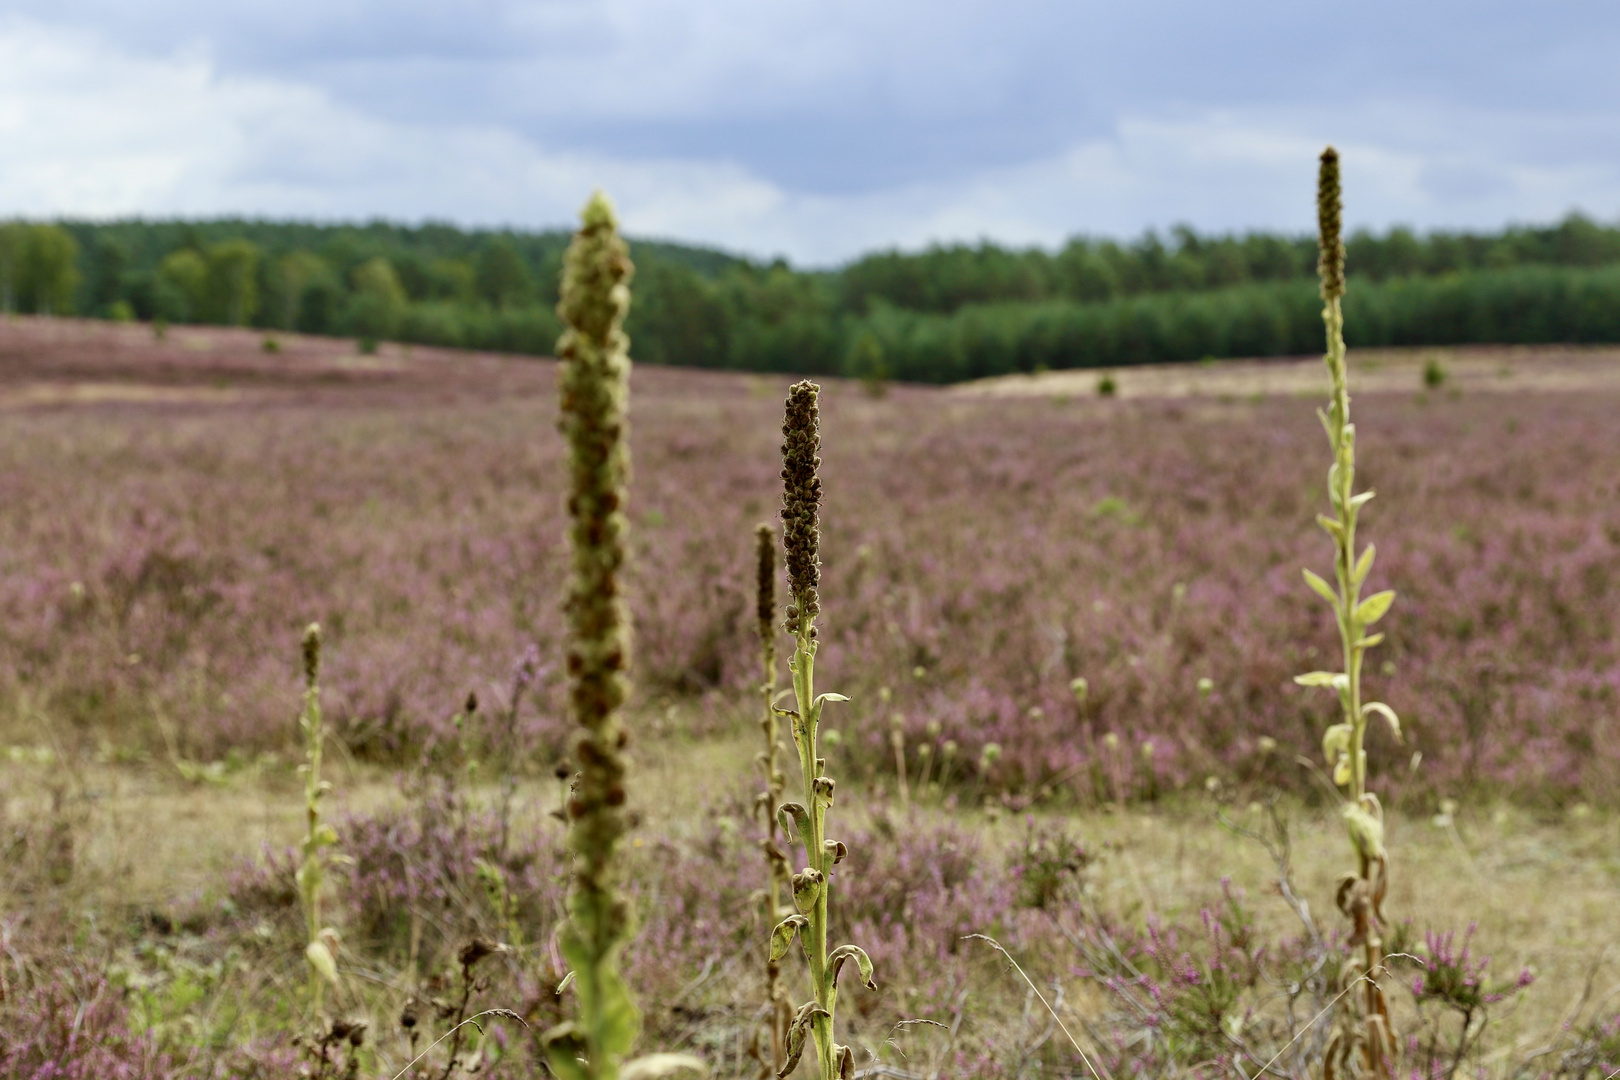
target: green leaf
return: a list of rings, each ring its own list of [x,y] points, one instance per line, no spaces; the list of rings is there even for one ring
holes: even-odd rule
[[[560,1051],[548,1049],[547,1062],[551,1069],[560,1080],[592,1080],[587,1064],[581,1058],[568,1055]]]
[[[338,985],[338,974],[334,958],[328,946],[322,941],[317,940],[309,943],[305,951],[306,957],[314,971],[334,986]]]
[[[1339,603],[1339,599],[1333,587],[1323,578],[1307,568],[1302,570],[1305,582],[1312,590],[1325,599],[1337,609]]]
[[[1347,829],[1353,844],[1360,853],[1369,860],[1375,860],[1384,856],[1384,830],[1382,822],[1364,807],[1353,805],[1345,806],[1343,813]]]
[[[1324,757],[1329,764],[1336,764],[1349,751],[1353,734],[1353,730],[1350,724],[1337,724],[1328,728],[1324,734],[1322,746]]]
[[[822,890],[824,878],[820,871],[807,867],[805,870],[792,876],[791,883],[795,904],[799,911],[807,914],[814,908]]]
[[[623,977],[615,968],[601,963],[598,973],[598,981],[601,986],[601,999],[596,1010],[597,1044],[604,1053],[618,1059],[633,1046],[640,1024],[640,1013],[633,1001]],[[590,1020],[591,1009],[582,1008],[582,1013]]]
[[[1364,719],[1375,713],[1385,718],[1397,743],[1405,744],[1399,719],[1394,710],[1384,703],[1375,701],[1364,704],[1361,710],[1361,714]]]
[[[583,1059],[588,1050],[588,1042],[578,1024],[572,1021],[567,1021],[547,1031],[541,1038],[551,1070],[562,1080],[592,1080],[592,1074],[587,1064]]]
[[[313,838],[316,846],[330,846],[338,843],[338,835],[335,829],[329,824],[322,823],[315,831]]]
[[[796,827],[801,840],[810,836],[812,831],[809,813],[802,804],[795,802],[785,802],[778,810],[778,820],[785,831],[791,831],[790,826]]]
[[[1305,674],[1294,676],[1294,682],[1299,685],[1310,687],[1333,687],[1335,678],[1339,677],[1334,673],[1323,671],[1316,671]]]
[[[786,1059],[781,1070],[776,1074],[780,1078],[786,1078],[797,1068],[805,1046],[809,1029],[814,1019],[818,1016],[832,1017],[813,1000],[802,1005],[795,1015],[791,1023],[788,1034]]]
[[[1390,608],[1396,595],[1393,590],[1386,590],[1365,599],[1355,608],[1354,617],[1357,623],[1363,626],[1368,626],[1376,622],[1385,615]]]
[[[1344,538],[1344,528],[1338,521],[1323,514],[1318,514],[1315,519],[1319,525],[1337,540],[1342,542]]]
[[[860,947],[850,944],[846,944],[835,949],[827,958],[831,975],[831,985],[835,987],[841,968],[846,960],[852,959],[856,961],[862,980],[869,989],[875,991],[877,987],[873,978],[873,964],[867,954]]]
[[[1375,491],[1369,490],[1352,497],[1350,501],[1350,505],[1352,509],[1358,509],[1367,502],[1374,498]]]
[[[1372,648],[1382,642],[1385,636],[1382,632],[1360,638],[1355,643],[1355,647],[1363,650]]]
[[[778,924],[773,930],[770,943],[770,958],[773,962],[778,961],[785,956],[793,940],[800,930],[808,928],[809,920],[803,915],[796,914],[788,917]]]
[[[658,1080],[691,1070],[707,1077],[709,1070],[701,1059],[689,1054],[667,1053],[655,1053],[638,1058],[625,1064],[620,1073],[621,1080]]]
[[[1359,558],[1354,569],[1352,580],[1357,586],[1365,580],[1374,562],[1376,551],[1375,545],[1369,543]]]

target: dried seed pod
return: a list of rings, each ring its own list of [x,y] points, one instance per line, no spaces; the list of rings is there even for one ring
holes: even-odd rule
[[[791,595],[785,626],[788,633],[813,639],[816,633],[813,621],[819,613],[819,507],[821,495],[820,465],[819,386],[806,380],[790,387],[783,427],[783,538]]]
[[[1342,206],[1339,159],[1336,149],[1329,145],[1321,154],[1320,161],[1317,206],[1319,226],[1319,271],[1321,296],[1325,301],[1343,297],[1345,290],[1344,263],[1344,247],[1342,239]]]

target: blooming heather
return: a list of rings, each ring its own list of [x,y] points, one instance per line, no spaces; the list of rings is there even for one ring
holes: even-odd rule
[[[165,753],[159,718],[172,722],[181,755],[198,762],[299,750],[284,635],[315,617],[324,627],[322,702],[327,729],[363,759],[390,767],[455,734],[449,722],[470,688],[492,701],[510,684],[510,661],[531,643],[562,660],[568,575],[564,440],[535,421],[557,405],[553,364],[416,348],[408,365],[384,350],[377,368],[354,368],[340,344],[290,338],[276,358],[217,331],[212,352],[139,333],[112,351],[99,334],[23,321],[0,328],[26,345],[34,379],[118,381],[169,400],[10,409],[0,436],[0,498],[19,511],[0,518],[0,696],[18,717],[37,707],[86,752]],[[912,776],[931,719],[969,765],[993,742],[1002,753],[991,769],[957,769],[962,797],[1030,795],[1052,780],[1055,801],[1139,799],[1218,776],[1304,788],[1298,755],[1319,756],[1322,730],[1341,721],[1335,696],[1291,684],[1297,673],[1340,666],[1338,630],[1298,576],[1319,542],[1322,427],[1292,396],[1113,400],[981,399],[897,384],[881,402],[829,381],[818,400],[839,441],[820,474],[837,492],[838,514],[822,520],[818,601],[836,614],[818,625],[820,677],[875,708],[884,686],[893,698],[876,723],[847,726],[839,761],[892,771],[886,715],[902,714]],[[1613,438],[1615,393],[1513,390],[1529,372],[1576,362],[1574,352],[1500,353],[1515,379],[1454,380],[1455,393],[1357,393],[1357,485],[1377,488],[1377,578],[1401,582],[1400,613],[1365,676],[1396,688],[1407,744],[1367,739],[1368,768],[1416,804],[1487,788],[1507,799],[1620,800],[1620,743],[1601,735],[1620,693],[1620,441]],[[634,554],[622,584],[634,623],[636,700],[679,731],[706,736],[731,724],[759,687],[752,524],[773,510],[782,402],[754,376],[636,366]],[[561,666],[525,696],[519,734],[548,772],[570,737]],[[36,738],[17,724],[0,741]]]

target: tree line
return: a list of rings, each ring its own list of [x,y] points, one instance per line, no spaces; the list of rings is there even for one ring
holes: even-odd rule
[[[1266,233],[1208,236],[1180,227],[1127,242],[1076,237],[1057,250],[1008,248],[989,243],[873,253],[831,270],[805,270],[685,244],[637,242],[637,301],[627,324],[640,362],[942,382],[1018,371],[1310,352],[1320,334],[1313,237]],[[0,222],[0,311],[232,325],[538,354],[550,353],[561,327],[552,308],[567,235],[560,231],[466,230],[447,225],[341,225],[219,218],[205,221]],[[1347,241],[1351,288],[1346,301],[1355,345],[1620,341],[1620,229],[1573,214],[1555,225],[1476,233],[1360,232]]]

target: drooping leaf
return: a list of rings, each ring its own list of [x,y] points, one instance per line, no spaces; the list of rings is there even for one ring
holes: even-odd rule
[[[1384,854],[1384,831],[1382,822],[1365,808],[1351,804],[1344,808],[1343,815],[1349,835],[1358,852],[1370,860],[1381,858]]]
[[[308,961],[317,974],[336,987],[338,983],[338,974],[335,960],[328,946],[323,941],[317,940],[309,943],[306,947],[305,953]]]
[[[791,832],[795,826],[801,840],[810,836],[812,831],[809,813],[803,805],[797,802],[785,802],[778,810],[778,818],[784,830]]]
[[[877,987],[873,978],[873,964],[867,954],[859,947],[851,944],[847,944],[837,948],[829,955],[828,960],[831,977],[831,984],[835,987],[840,970],[846,960],[852,959],[856,961],[862,980],[868,988],[875,991]]]
[[[803,871],[793,875],[791,881],[795,904],[799,911],[807,914],[815,907],[825,880],[820,871],[808,867]]]
[[[1352,727],[1347,722],[1328,727],[1323,737],[1322,747],[1325,760],[1330,764],[1336,764],[1343,755],[1347,754],[1351,745],[1353,734]]]
[[[813,1000],[801,1006],[795,1015],[789,1028],[786,1058],[782,1067],[777,1074],[779,1080],[784,1080],[797,1068],[807,1041],[810,1026],[817,1016],[831,1016]]]
[[[1384,703],[1375,701],[1364,704],[1361,711],[1364,719],[1376,712],[1385,718],[1398,745],[1404,743],[1402,731],[1398,716],[1393,709]]]
[[[1349,753],[1341,753],[1334,764],[1333,777],[1334,783],[1342,787],[1350,784],[1354,778],[1351,770],[1350,757]]]
[[[809,927],[809,921],[803,914],[794,914],[781,921],[772,931],[770,946],[770,959],[774,962],[785,956],[795,937],[801,930]]]

